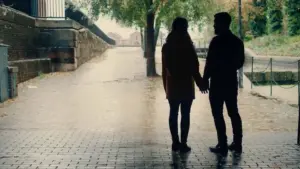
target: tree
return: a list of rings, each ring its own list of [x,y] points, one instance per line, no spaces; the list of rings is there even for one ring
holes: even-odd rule
[[[265,35],[267,32],[267,18],[266,14],[267,10],[267,4],[266,0],[253,0],[252,5],[253,5],[253,9],[249,14],[249,27],[253,36],[256,38],[257,37]]]
[[[300,1],[298,0],[285,0],[285,3],[284,3],[286,7],[285,12],[287,14],[288,24],[288,34],[291,36],[300,35],[300,24],[299,20],[300,16]]]
[[[268,8],[267,12],[268,20],[268,29],[270,34],[278,34],[282,33],[283,29],[283,21],[282,4],[282,0],[267,0],[267,4]]]
[[[231,29],[234,34],[239,35],[238,28],[239,23],[238,18],[238,0],[215,0],[215,1],[218,7],[219,5],[219,10],[226,11],[232,16],[232,20]],[[250,30],[249,25],[249,13],[251,13],[254,9],[253,10],[252,0],[242,0],[242,23],[243,29],[242,36],[244,37],[246,33]]]
[[[90,11],[93,16],[97,16],[101,13],[105,15],[111,16],[111,18],[124,25],[130,27],[135,27],[140,29],[142,35],[142,30],[144,30],[143,37],[144,35],[143,41],[145,53],[145,56],[147,60],[147,76],[156,76],[155,61],[155,48],[157,40],[161,26],[170,27],[170,20],[175,18],[177,16],[181,16],[185,17],[189,20],[191,24],[197,24],[198,27],[201,27],[201,24],[204,17],[205,11],[204,7],[211,2],[208,0],[201,1],[195,0],[121,0],[90,0]]]

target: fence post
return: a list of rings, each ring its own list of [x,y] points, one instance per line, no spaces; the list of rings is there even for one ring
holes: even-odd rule
[[[300,145],[300,60],[298,60],[298,131],[297,144]]]
[[[251,90],[253,87],[253,79],[254,81],[253,75],[253,71],[254,61],[254,57],[252,57],[251,70]]]
[[[270,96],[272,96],[273,88],[273,74],[272,61],[273,60],[271,57],[270,62],[270,67],[271,71],[270,80],[271,84],[270,85]]]

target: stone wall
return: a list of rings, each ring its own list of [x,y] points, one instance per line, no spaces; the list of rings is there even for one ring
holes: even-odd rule
[[[298,72],[286,71],[284,72],[274,72],[272,73],[273,75],[271,76],[271,72],[253,72],[253,74],[250,72],[246,72],[244,73],[248,78],[251,81],[255,83],[262,84],[264,84],[269,83],[272,79],[271,77],[273,76],[273,80],[277,81],[276,82],[276,83],[283,84],[289,84],[296,83],[298,80]],[[253,80],[252,78],[253,75]]]
[[[29,59],[25,60],[13,61],[9,62],[9,66],[13,66],[18,67],[19,70],[18,75],[18,83],[20,83],[28,80],[35,77],[39,76],[39,75],[52,72],[51,61],[50,59]]]
[[[40,43],[39,47],[40,55],[46,56],[49,58],[51,58],[54,71],[71,71],[77,69],[81,65],[97,55],[101,55],[109,46],[108,44],[87,29],[83,27],[79,29],[67,29],[63,27],[59,27],[62,25],[56,25],[57,27],[51,29],[47,28],[48,29],[41,29],[40,36],[41,39],[45,39],[42,41],[48,43]]]
[[[35,49],[36,39],[39,33],[39,29],[35,28],[34,19],[12,9],[8,8],[0,7],[0,38],[1,42],[10,46],[8,51],[9,55],[9,61],[37,58],[38,57]]]
[[[115,45],[115,40],[114,40],[105,34],[90,18],[77,8],[75,4],[73,4],[71,0],[66,0],[66,5],[67,7],[65,11],[66,17],[71,19],[79,23],[85,27],[86,28],[87,28],[96,35],[107,43],[114,45]]]
[[[103,53],[109,46],[107,43],[78,23],[72,20],[55,21],[51,20],[41,20],[33,18],[23,13],[7,7],[0,7],[0,42],[9,45],[9,60],[11,66],[16,66],[20,69],[18,75],[19,83],[35,77],[42,73],[48,73],[52,71],[70,71],[74,70],[87,61],[94,57]]]
[[[107,43],[86,29],[82,30],[84,31],[79,31],[77,36],[78,38],[78,45],[75,51],[76,54],[77,66],[79,66],[91,59],[92,58],[101,55],[108,47]],[[85,50],[88,49],[90,50]]]

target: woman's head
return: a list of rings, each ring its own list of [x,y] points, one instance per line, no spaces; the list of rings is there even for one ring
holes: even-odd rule
[[[178,56],[182,57],[185,56],[179,53],[182,53],[182,50],[189,50],[193,48],[193,43],[190,36],[188,32],[188,22],[185,18],[179,17],[177,17],[173,22],[172,26],[172,30],[167,37],[166,43],[168,44],[169,48],[175,56],[180,55]]]
[[[188,23],[187,19],[186,19],[182,17],[178,17],[176,18],[175,18],[172,24],[172,31],[181,32],[187,32],[188,28]]]

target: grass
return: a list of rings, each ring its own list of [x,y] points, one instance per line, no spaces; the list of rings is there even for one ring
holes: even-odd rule
[[[45,78],[46,75],[42,72],[40,70],[38,73],[38,77],[41,79]]]
[[[300,57],[300,36],[291,37],[287,36],[279,35],[270,35],[268,36],[260,37],[247,42],[245,43],[246,47],[251,49],[255,52],[260,55],[281,56],[289,56]]]

